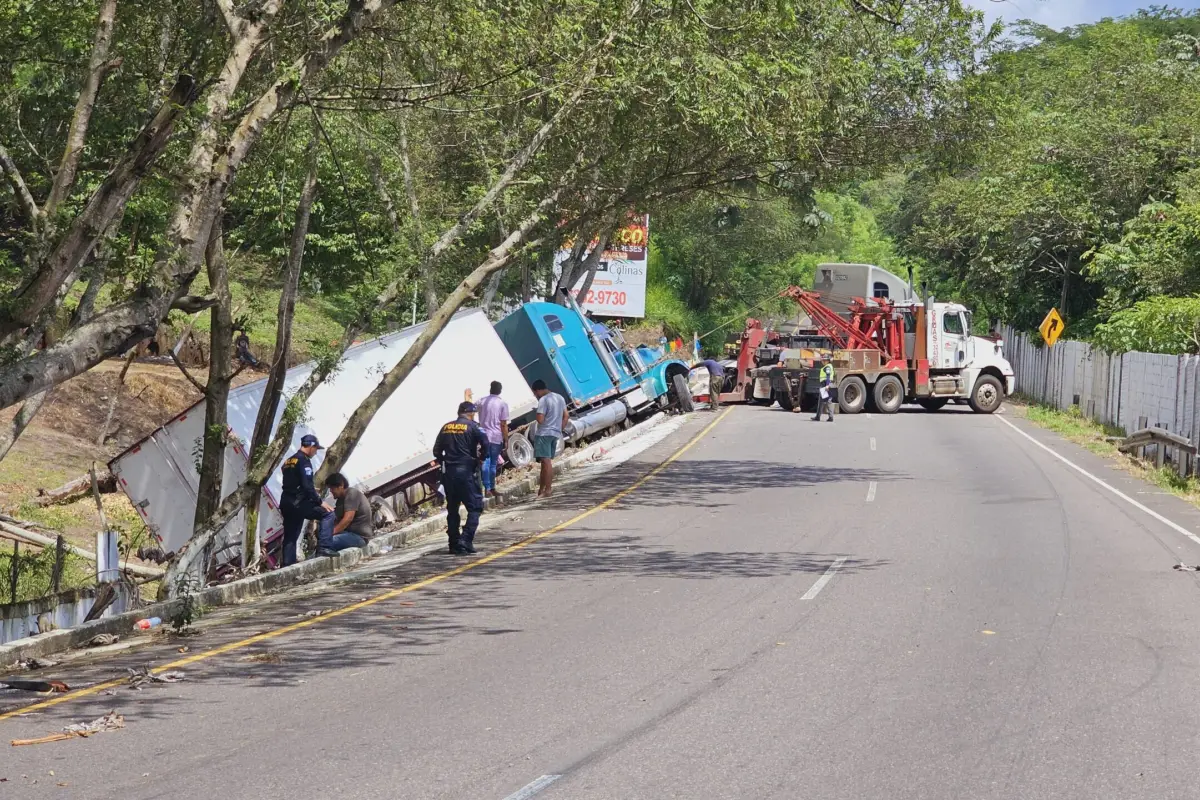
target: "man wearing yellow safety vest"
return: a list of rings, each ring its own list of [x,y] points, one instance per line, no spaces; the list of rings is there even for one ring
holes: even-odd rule
[[[816,415],[813,417],[813,421],[819,421],[823,410],[827,415],[827,421],[833,422],[832,405],[831,401],[834,377],[834,371],[831,363],[818,358],[813,364],[818,367],[818,394],[819,398]]]

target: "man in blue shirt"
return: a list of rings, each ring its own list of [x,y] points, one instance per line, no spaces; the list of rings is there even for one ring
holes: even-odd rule
[[[474,404],[468,401],[459,405],[457,419],[444,425],[435,439],[433,455],[442,468],[441,479],[447,503],[448,543],[450,553],[456,555],[473,554],[477,552],[472,544],[483,507],[483,496],[478,475],[478,471],[488,451],[488,437],[473,419],[477,410]],[[467,509],[466,525],[460,528],[460,503]]]
[[[710,384],[709,388],[710,398],[710,410],[715,412],[719,408],[720,402],[720,394],[723,388],[725,371],[723,366],[711,357],[701,363],[708,370],[710,377]]]
[[[305,522],[310,519],[319,521],[317,556],[337,555],[332,543],[332,531],[335,523],[333,509],[323,502],[313,483],[314,470],[311,459],[321,447],[316,436],[309,434],[302,437],[299,450],[283,462],[282,470],[282,489],[280,507],[284,527],[282,565],[289,566],[298,560],[297,547]]]

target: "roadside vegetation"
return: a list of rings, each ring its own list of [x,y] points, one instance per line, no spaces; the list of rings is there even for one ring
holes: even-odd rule
[[[1115,439],[1124,437],[1125,432],[1116,426],[1100,424],[1085,417],[1076,405],[1064,411],[1034,402],[1018,395],[1010,399],[1006,407],[1040,427],[1047,429],[1095,454],[1111,459],[1128,472],[1200,508],[1200,480],[1193,475],[1182,479],[1171,466],[1160,468],[1119,451]]]

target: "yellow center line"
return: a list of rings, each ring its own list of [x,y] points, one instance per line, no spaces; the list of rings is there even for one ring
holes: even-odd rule
[[[181,668],[288,634],[386,601],[407,593],[418,591],[492,562],[523,549],[536,542],[556,534],[597,513],[612,506],[638,489],[681,457],[721,422],[734,409],[728,408],[678,450],[635,482],[596,505],[568,520],[483,557],[413,583],[346,606],[237,641],[229,643],[153,668],[150,673],[157,674]],[[73,691],[54,698],[0,714],[1,721],[100,693],[127,683],[127,678],[120,678]]]

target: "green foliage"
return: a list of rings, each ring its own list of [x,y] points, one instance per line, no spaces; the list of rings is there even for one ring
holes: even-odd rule
[[[34,600],[49,595],[53,587],[52,581],[55,552],[53,547],[37,550],[23,545],[18,551],[17,560],[18,577],[16,601]],[[67,551],[64,555],[63,570],[59,585],[63,589],[77,588],[90,585],[94,579],[94,568],[90,562]],[[0,603],[11,602],[11,579],[13,559],[12,543],[6,540],[0,551]]]
[[[1051,306],[1059,306],[1077,334],[1084,333],[1095,318],[1155,292],[1191,291],[1183,252],[1173,256],[1175,263],[1155,263],[1175,242],[1188,242],[1189,214],[1181,207],[1169,231],[1156,216],[1179,189],[1178,175],[1191,169],[1200,153],[1194,133],[1200,122],[1200,73],[1180,53],[1176,37],[1200,30],[1200,15],[1158,9],[1121,20],[1109,20],[1056,32],[1041,26],[1018,26],[1015,37],[996,43],[986,55],[988,69],[966,79],[972,116],[955,150],[927,156],[912,167],[906,192],[887,221],[906,251],[920,258],[937,292],[972,302],[978,311],[1033,329]],[[1106,308],[1099,301],[1111,287],[1111,300]]]
[[[1114,312],[1106,322],[1096,326],[1092,339],[1095,344],[1111,352],[1140,351],[1163,353],[1200,353],[1200,296],[1184,297],[1156,296],[1137,302],[1133,307]]]

